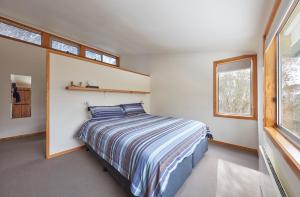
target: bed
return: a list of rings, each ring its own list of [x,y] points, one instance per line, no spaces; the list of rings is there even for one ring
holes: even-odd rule
[[[208,148],[208,139],[211,135],[210,131],[204,123],[197,121],[171,117],[154,116],[145,113],[119,118],[114,118],[103,120],[93,119],[89,120],[82,125],[79,133],[79,137],[96,156],[101,160],[103,164],[122,186],[128,191],[131,196],[145,196],[154,197],[158,196],[165,197],[174,196],[179,188],[190,174],[193,168],[204,155]]]

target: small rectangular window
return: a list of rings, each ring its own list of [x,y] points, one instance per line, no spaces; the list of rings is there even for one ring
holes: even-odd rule
[[[41,35],[40,33],[33,31],[31,31],[27,28],[19,27],[19,25],[15,25],[11,23],[6,23],[5,21],[1,20],[0,21],[0,35],[6,36],[12,38],[31,43],[38,45],[41,45],[42,40]]]
[[[251,58],[257,58],[253,56],[249,57],[243,58],[231,58],[227,60],[222,60],[214,62],[214,76],[215,80],[214,83],[215,89],[214,108],[215,116],[220,116],[234,118],[234,117],[239,118],[252,119],[256,118],[256,112],[255,99],[256,84],[254,80],[254,72],[257,66],[253,64],[257,61]]]
[[[100,61],[102,61],[102,54],[89,50],[86,50],[85,53],[85,57],[95,60]]]
[[[114,57],[109,56],[105,55],[103,55],[103,62],[106,63],[114,65],[118,64],[117,63],[117,59]]]
[[[61,51],[76,55],[80,54],[79,53],[79,46],[77,46],[77,45],[70,42],[64,41],[59,39],[53,38],[51,40],[51,48]]]
[[[278,124],[284,134],[299,147],[300,143],[300,36],[299,32],[300,26],[300,4],[298,4],[291,15],[281,31],[278,36],[279,42],[279,47],[278,54],[279,58],[278,65],[278,97],[277,101],[278,107]]]

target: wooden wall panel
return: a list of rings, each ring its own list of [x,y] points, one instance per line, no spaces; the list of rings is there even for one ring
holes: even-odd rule
[[[276,57],[276,39],[273,39],[273,40],[268,48],[265,52],[264,65],[265,65],[264,70],[264,79],[265,77],[264,84],[264,126],[267,127],[271,127],[276,126],[277,109],[276,104],[277,95],[276,70],[277,70],[276,65],[277,64]]]

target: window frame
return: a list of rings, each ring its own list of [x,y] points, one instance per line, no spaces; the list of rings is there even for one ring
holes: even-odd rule
[[[250,55],[244,55],[225,59],[219,60],[213,62],[213,114],[215,117],[232,118],[238,119],[253,120],[257,120],[257,56],[256,54],[252,54]],[[251,114],[246,116],[239,114],[227,114],[221,113],[220,114],[218,105],[219,107],[218,100],[219,102],[218,95],[218,78],[217,73],[218,75],[217,69],[218,65],[237,61],[243,60],[246,59],[252,59],[251,78]]]
[[[87,47],[85,47],[84,52],[84,57],[89,59],[92,60],[99,62],[103,62],[103,52],[97,50]],[[101,60],[93,59],[86,56],[86,53],[87,51],[98,54],[99,55],[101,55]]]
[[[114,66],[118,65],[118,58],[109,54],[103,53],[102,55],[102,62],[106,64]],[[111,64],[103,61],[104,57],[103,59],[103,56],[105,56],[116,59],[116,64]]]
[[[12,37],[0,34],[0,38],[1,37],[17,41],[29,44],[36,46],[42,46],[43,42],[43,38],[42,31],[36,29],[31,27],[29,27],[20,23],[15,22],[8,19],[3,19],[5,18],[0,17],[0,22],[26,31],[38,34],[41,36],[41,44],[38,44],[24,40],[17,38]]]
[[[281,75],[282,71],[281,59],[280,40],[280,34],[287,23],[293,12],[298,5],[297,3],[295,6],[286,17],[284,22],[280,27],[280,28],[276,34],[274,39],[276,39],[276,89],[276,121],[275,126],[279,132],[283,135],[292,143],[299,149],[300,149],[300,138],[298,137],[292,132],[287,128],[286,128],[282,125],[281,124],[281,98],[282,94],[281,85],[282,79]],[[300,1],[299,4],[300,6]]]
[[[268,137],[280,153],[290,168],[300,180],[300,149],[285,136],[280,129],[277,124],[277,112],[278,108],[276,100],[277,100],[277,69],[277,63],[278,59],[277,54],[277,48],[276,35],[271,39],[269,43],[266,43],[266,39],[269,33],[274,21],[276,14],[279,10],[279,7],[281,3],[281,0],[275,0],[272,10],[272,12],[269,18],[262,37],[264,68],[264,96],[263,111],[264,109],[263,118],[263,124],[266,137]],[[287,12],[282,20],[282,24],[286,24],[285,23],[298,2],[294,2]],[[276,33],[278,33],[281,29],[280,26]]]
[[[50,36],[49,43],[50,41],[49,46],[49,47],[53,50],[59,51],[65,53],[77,56],[81,55],[80,54],[80,45],[76,43],[65,39],[57,36]],[[53,48],[52,43],[52,41],[56,41],[67,45],[72,46],[77,48],[77,54],[71,53],[70,52],[57,49]]]

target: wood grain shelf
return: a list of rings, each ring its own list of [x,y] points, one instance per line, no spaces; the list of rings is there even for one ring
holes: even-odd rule
[[[122,93],[139,94],[150,94],[150,92],[144,91],[127,90],[111,89],[95,88],[78,87],[74,86],[68,86],[67,85],[66,90],[77,91],[88,91],[101,92],[118,93]]]

